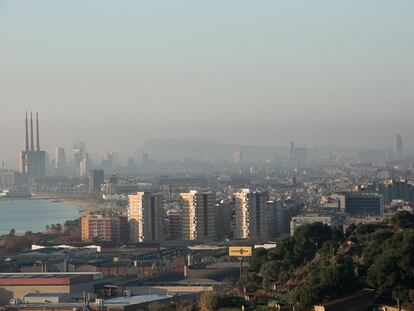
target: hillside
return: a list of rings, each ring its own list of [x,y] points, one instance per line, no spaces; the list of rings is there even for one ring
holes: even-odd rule
[[[288,306],[296,305],[296,310],[310,310],[314,305],[357,290],[363,288],[374,288],[378,301],[384,301],[394,304],[413,303],[414,276],[412,272],[414,268],[414,216],[407,212],[401,212],[383,224],[352,225],[345,234],[319,223],[300,227],[293,237],[281,241],[276,249],[271,251],[262,250],[256,250],[251,260],[250,270],[245,272],[239,286],[251,293],[265,291],[267,295]]]
[[[147,141],[136,153],[137,157],[141,157],[145,152],[153,159],[162,161],[190,159],[216,161],[214,160],[231,161],[233,153],[241,150],[243,159],[247,161],[262,159],[272,159],[276,156],[287,156],[289,150],[285,147],[272,147],[248,145],[228,144],[219,143],[208,140],[200,139],[186,139],[167,138],[163,139],[155,139]]]

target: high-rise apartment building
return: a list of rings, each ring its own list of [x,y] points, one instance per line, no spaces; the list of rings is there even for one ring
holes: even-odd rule
[[[129,232],[128,217],[126,216],[115,216],[111,218],[112,234],[112,241],[121,242],[128,242],[129,240]]]
[[[216,203],[215,210],[215,220],[216,236],[218,240],[228,239],[232,237],[232,204],[224,201],[217,204]]]
[[[284,231],[284,219],[283,202],[280,200],[275,200],[273,201],[269,201],[267,202],[268,214],[268,235],[273,238],[276,237]]]
[[[172,240],[180,240],[182,237],[182,215],[180,211],[176,210],[170,210],[168,213],[168,231],[169,239]]]
[[[215,236],[215,216],[214,212],[215,204],[215,195],[211,192],[198,192],[192,189],[189,193],[180,193],[182,205],[182,236],[184,240],[212,240]]]
[[[112,222],[111,218],[101,215],[88,215],[81,218],[81,234],[83,242],[106,241],[112,241]]]
[[[162,194],[152,194],[148,192],[139,192],[128,196],[129,201],[128,208],[128,219],[130,227],[130,238],[132,242],[159,241],[163,240],[163,218],[164,220],[163,199]]]
[[[235,228],[234,237],[237,239],[267,239],[268,235],[268,224],[267,217],[268,219],[267,202],[267,194],[263,192],[257,191],[252,192],[248,189],[242,189],[242,190],[234,194],[233,199],[235,214]]]

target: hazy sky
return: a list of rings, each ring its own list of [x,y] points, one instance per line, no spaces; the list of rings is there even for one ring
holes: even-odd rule
[[[156,1],[52,0],[0,0],[0,132],[2,136],[0,158],[15,165],[17,152],[24,147],[24,111],[39,111],[41,118],[41,144],[48,152],[58,145],[69,148],[75,140],[85,141],[89,150],[97,156],[107,151],[118,151],[123,155],[131,154],[148,139],[164,137],[207,138],[221,142],[269,145],[287,145],[290,140],[310,146],[331,144],[345,146],[392,147],[396,133],[401,132],[406,146],[413,148],[414,84],[414,0],[283,1],[195,0]]]

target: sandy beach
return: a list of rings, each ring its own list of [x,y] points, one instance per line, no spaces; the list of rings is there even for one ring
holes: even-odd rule
[[[36,193],[33,197],[33,199],[43,199],[52,200],[57,202],[75,206],[79,207],[80,210],[82,214],[86,213],[95,212],[99,209],[99,204],[95,201],[87,199],[79,198],[75,198],[68,196],[63,195],[65,194],[45,193]]]

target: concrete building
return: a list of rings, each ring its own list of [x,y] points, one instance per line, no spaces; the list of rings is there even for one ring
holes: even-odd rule
[[[381,215],[383,211],[383,200],[381,195],[374,193],[348,192],[340,195],[340,207],[342,211],[352,216],[372,216]]]
[[[132,242],[157,241],[163,240],[163,221],[164,217],[163,202],[163,197],[161,193],[153,194],[146,192],[139,192],[128,196],[129,203],[128,204],[128,219],[130,227],[130,238]]]
[[[235,213],[235,227],[234,238],[239,239],[268,239],[268,224],[267,217],[268,219],[267,202],[267,194],[259,191],[255,191],[253,192],[248,189],[242,189],[241,191],[234,194],[233,197],[233,201]]]
[[[88,293],[86,292],[95,293],[94,285],[101,281],[103,277],[102,273],[54,273],[0,273],[0,305],[5,305],[9,303],[11,299],[18,299],[22,300],[27,295],[33,293],[50,293],[73,294],[82,294],[82,292]]]
[[[8,189],[12,188],[17,184],[18,184],[21,178],[21,174],[13,170],[1,169],[0,170],[0,189]]]
[[[86,162],[87,153],[86,152],[86,147],[85,143],[81,142],[77,142],[74,144],[73,153],[73,158],[74,162],[75,172],[77,176],[82,176],[82,174],[80,173],[86,172],[85,166]]]
[[[86,153],[84,158],[81,160],[80,165],[79,172],[80,176],[86,176],[90,166],[89,155],[90,154]]]
[[[217,204],[216,203],[215,210],[215,220],[216,236],[218,240],[228,239],[232,237],[232,226],[231,228],[233,214],[232,213],[232,204],[224,201]]]
[[[112,241],[112,222],[111,217],[107,217],[100,215],[88,215],[81,218],[81,234],[83,242],[104,241]]]
[[[234,151],[232,158],[233,164],[238,165],[240,165],[242,161],[242,151],[240,150],[235,152]]]
[[[65,151],[63,147],[56,147],[55,150],[55,167],[58,172],[62,172],[61,171],[66,169],[66,158]]]
[[[184,240],[212,240],[215,236],[215,216],[214,212],[215,204],[215,195],[210,192],[198,192],[192,189],[189,193],[180,193],[182,208],[182,236]]]
[[[383,196],[384,204],[390,204],[394,200],[402,200],[408,202],[414,202],[414,184],[406,180],[389,180],[384,183],[384,185],[380,185],[380,189]]]
[[[101,186],[104,182],[104,171],[102,170],[91,170],[89,173],[89,194],[93,196],[97,196],[101,195]]]
[[[112,237],[112,241],[119,242],[128,242],[129,240],[129,228],[128,217],[126,216],[113,216],[115,217],[111,217]]]
[[[268,236],[271,238],[277,237],[279,234],[283,233],[284,229],[284,217],[283,202],[280,200],[276,200],[274,201],[268,201],[267,203],[268,217]]]
[[[97,311],[133,311],[148,310],[150,305],[153,303],[157,303],[168,304],[181,298],[177,297],[173,297],[170,295],[164,295],[150,294],[148,295],[125,296],[104,300],[90,297],[91,299],[87,304],[78,301],[72,302],[59,302],[31,303],[22,303],[10,305],[6,308],[13,310],[20,311],[76,311],[80,310]],[[45,299],[57,299],[56,295],[50,295]]]
[[[168,213],[168,229],[169,239],[172,240],[180,240],[182,237],[182,216],[179,210],[170,210]]]
[[[40,139],[38,114],[36,112],[36,147],[35,149],[34,137],[33,120],[33,116],[31,112],[30,119],[30,148],[29,145],[29,127],[28,118],[26,113],[25,125],[26,131],[26,139],[25,150],[19,153],[19,169],[21,173],[25,175],[30,179],[36,179],[45,177],[46,173],[46,152],[40,150]]]
[[[327,215],[311,214],[307,214],[305,215],[301,215],[293,217],[290,223],[290,235],[293,236],[296,230],[301,226],[307,224],[311,224],[319,222],[328,225],[332,227],[341,227],[343,223],[341,218],[334,215]]]

